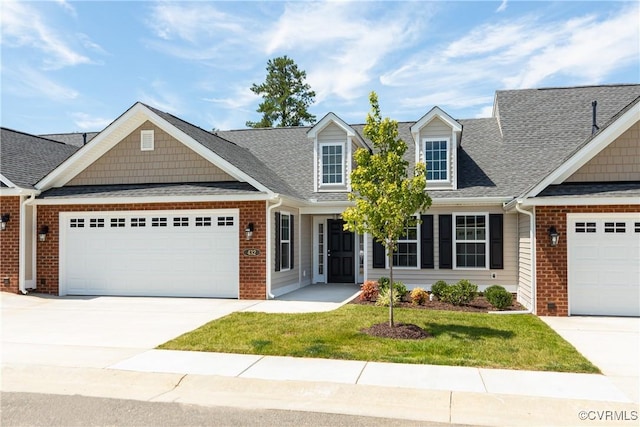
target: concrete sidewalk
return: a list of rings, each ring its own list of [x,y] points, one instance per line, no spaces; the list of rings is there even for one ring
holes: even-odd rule
[[[625,388],[625,372],[614,372],[620,376],[542,372],[302,358],[155,350],[155,346],[215,318],[234,311],[299,312],[335,309],[342,303],[303,301],[245,301],[99,297],[95,298],[60,298],[2,295],[2,391],[68,394],[156,401],[171,401],[201,405],[300,410],[478,425],[638,425],[639,406],[634,394]]]

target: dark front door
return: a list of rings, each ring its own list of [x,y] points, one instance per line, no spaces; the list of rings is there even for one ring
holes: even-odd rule
[[[327,253],[328,261],[328,283],[354,283],[355,279],[354,270],[355,266],[354,251],[354,233],[343,230],[344,220],[328,220],[328,249]]]

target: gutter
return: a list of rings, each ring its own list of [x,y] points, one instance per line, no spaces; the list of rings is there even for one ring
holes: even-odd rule
[[[267,209],[266,246],[266,257],[267,261],[266,270],[266,291],[267,299],[274,299],[275,295],[271,291],[271,265],[272,247],[271,243],[272,229],[271,212],[276,208],[283,204],[283,199],[276,194],[273,199],[278,201],[277,203],[268,207]]]
[[[28,294],[25,283],[26,277],[26,225],[26,205],[32,205],[35,201],[35,197],[41,192],[37,191],[32,191],[28,198],[21,202],[20,213],[19,245],[19,292],[24,295]],[[29,225],[33,227],[33,222]],[[32,260],[35,264],[36,259]]]
[[[532,297],[532,304],[530,309],[524,312],[527,313],[535,313],[535,309],[537,304],[537,290],[536,267],[536,252],[535,248],[536,244],[535,239],[535,217],[533,213],[529,211],[521,209],[521,207],[523,200],[518,198],[515,208],[517,212],[527,215],[530,219],[530,230],[529,235],[530,239],[531,263],[531,275]]]

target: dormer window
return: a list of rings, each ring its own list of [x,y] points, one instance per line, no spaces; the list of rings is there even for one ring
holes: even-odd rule
[[[354,129],[333,113],[329,113],[307,132],[308,139],[313,140],[314,182],[314,192],[346,192],[350,191],[349,177],[354,166],[353,155],[358,148],[367,148],[367,146]]]
[[[322,185],[343,185],[345,180],[344,179],[344,144],[340,143],[324,143],[320,145],[321,155]]]
[[[429,138],[424,140],[424,156],[427,172],[427,181],[438,182],[449,182],[449,161],[450,157],[449,148],[449,139],[431,139]]]

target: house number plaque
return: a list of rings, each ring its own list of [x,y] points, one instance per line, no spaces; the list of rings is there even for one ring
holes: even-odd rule
[[[261,255],[260,254],[260,250],[258,249],[245,249],[243,252],[245,256],[253,257]]]

